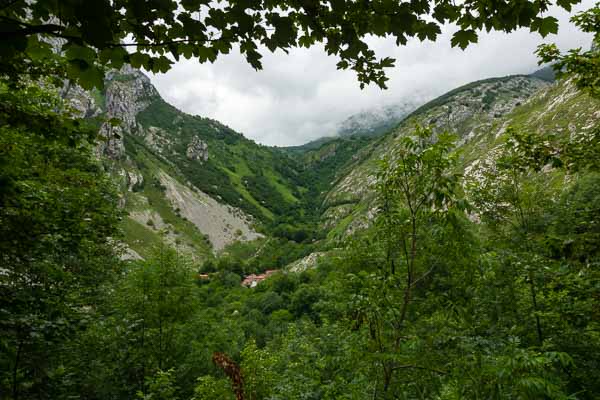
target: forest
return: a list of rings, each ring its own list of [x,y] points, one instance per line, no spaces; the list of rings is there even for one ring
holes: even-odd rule
[[[441,26],[449,21],[459,27],[451,43],[462,48],[476,41],[480,29],[509,32],[523,26],[543,35],[556,31],[556,19],[546,16],[547,2],[384,2],[225,2],[221,8],[204,1],[0,1],[0,399],[196,400],[381,399],[600,399],[600,122],[581,135],[533,131],[511,125],[495,139],[494,155],[467,166],[460,137],[436,126],[414,125],[409,134],[394,136],[394,148],[375,161],[374,198],[376,210],[369,225],[340,236],[320,220],[327,193],[349,171],[353,153],[367,157],[383,139],[349,138],[330,143],[303,159],[286,150],[253,150],[248,171],[235,171],[243,164],[233,157],[200,171],[182,156],[170,165],[202,190],[256,213],[261,237],[251,241],[237,241],[200,258],[190,257],[163,237],[143,259],[128,259],[123,221],[128,217],[108,160],[98,156],[99,119],[79,114],[60,91],[68,80],[86,90],[102,90],[105,72],[127,65],[165,73],[179,56],[209,61],[237,46],[253,67],[260,69],[260,49],[287,49],[324,43],[327,52],[339,58],[339,68],[355,70],[359,84],[385,85],[393,60],[377,60],[364,37],[392,35],[403,45],[410,38],[435,40]],[[596,48],[561,53],[553,44],[538,48],[540,63],[553,63],[557,76],[593,101],[600,99],[600,55]],[[234,154],[247,139],[210,119],[190,117],[182,122],[181,136],[208,126],[225,137],[215,154]],[[600,6],[573,16],[578,27],[600,41]],[[164,122],[173,112],[166,103],[143,114],[140,119]],[[233,182],[237,172],[258,205],[244,201]],[[276,171],[281,177],[296,188],[289,194],[272,183]],[[241,284],[246,276],[269,272],[270,276],[253,286]],[[165,191],[159,182],[144,182],[146,190]],[[128,149],[142,139],[129,134],[124,143]],[[293,264],[314,254],[315,266]],[[210,247],[205,236],[194,230],[203,249]],[[192,18],[203,7],[208,17],[202,22]],[[437,104],[435,100],[417,111],[422,114]],[[556,3],[569,11],[574,0]],[[124,121],[101,121],[116,128]],[[321,155],[337,149],[332,159]],[[130,38],[138,45],[128,52]]]

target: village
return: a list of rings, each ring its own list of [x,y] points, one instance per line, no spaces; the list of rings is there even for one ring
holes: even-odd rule
[[[252,274],[248,275],[241,281],[241,285],[245,287],[252,288],[256,287],[260,283],[274,274],[275,274],[281,271],[277,269],[267,270],[263,273],[259,274]],[[205,273],[197,274],[197,279],[204,281],[209,281],[214,273],[209,274]]]

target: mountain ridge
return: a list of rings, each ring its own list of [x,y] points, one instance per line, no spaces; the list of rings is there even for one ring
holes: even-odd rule
[[[551,86],[548,81],[532,75],[515,75],[480,80],[461,86],[411,111],[395,127],[380,135],[355,135],[326,138],[301,146],[282,148],[259,145],[216,120],[184,113],[164,101],[143,72],[128,69],[109,74],[104,91],[90,93],[74,90],[69,96],[82,115],[101,121],[102,117],[117,118],[120,123],[99,122],[99,133],[105,140],[97,151],[109,160],[109,169],[121,188],[123,206],[130,214],[124,224],[127,245],[142,256],[153,246],[163,240],[202,260],[238,241],[250,241],[274,234],[294,236],[298,229],[318,230],[329,239],[342,237],[366,226],[376,211],[372,205],[375,163],[399,136],[406,134],[415,123],[430,125],[436,130],[453,130],[460,134],[460,146],[468,148],[480,130],[493,126],[522,105],[539,90]]]
[[[392,152],[400,138],[411,133],[415,125],[432,126],[435,132],[448,131],[458,135],[458,148],[461,153],[461,167],[468,171],[468,167],[479,160],[485,160],[502,141],[509,125],[542,135],[550,133],[565,134],[588,129],[600,119],[600,106],[597,101],[580,92],[568,81],[553,83],[532,76],[518,75],[475,82],[456,89],[421,107],[410,115],[395,129],[387,134],[371,155],[339,181],[326,197],[323,224],[332,230],[331,237],[343,237],[369,225],[376,211],[374,190],[378,160]]]

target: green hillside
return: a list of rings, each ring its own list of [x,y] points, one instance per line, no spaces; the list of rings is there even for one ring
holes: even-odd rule
[[[24,93],[0,90],[0,117],[9,122],[0,128],[1,179],[2,288],[8,295],[2,298],[0,389],[14,393],[13,398],[48,398],[233,400],[236,394],[255,400],[294,399],[595,399],[600,391],[599,273],[600,247],[598,132],[600,105],[565,80],[553,85],[525,76],[479,82],[440,98],[379,139],[340,138],[298,153],[256,145],[218,122],[184,114],[163,102],[142,75],[109,81],[105,92],[92,93],[93,105],[78,91],[86,120],[77,122],[43,106],[53,97],[35,86]],[[79,133],[72,142],[49,134],[48,125],[57,132]],[[43,122],[23,125],[20,112]],[[103,141],[92,146],[90,142],[99,126]]]
[[[568,1],[390,1],[4,0],[0,8],[0,400],[600,400],[600,6]],[[256,110],[274,121],[251,118],[250,126],[332,127],[333,136],[290,148],[261,146],[217,120],[182,112],[165,100],[145,72],[178,74],[164,80],[177,98]],[[489,78],[466,84],[425,103],[419,95],[445,85],[440,79],[462,67],[459,76],[481,76],[492,68],[517,69],[528,64],[523,28],[559,44],[540,44],[535,55],[546,67],[531,74]],[[388,79],[400,75],[412,90],[373,96],[370,83],[387,90]],[[364,104],[366,108],[342,121],[323,121],[323,114]],[[365,97],[352,99],[345,71],[355,75]],[[562,45],[594,36],[591,49],[564,49]],[[408,55],[398,63],[388,56],[404,45]],[[507,34],[513,54],[506,56],[507,41],[483,31]],[[319,54],[333,57],[339,75]],[[426,76],[425,88],[413,87]]]
[[[134,70],[110,74],[103,91],[93,91],[87,98],[84,93],[75,92],[80,103],[89,102],[94,105],[84,110],[86,115],[95,114],[94,121],[113,116],[122,122],[115,128],[101,127],[108,140],[103,151],[113,175],[120,185],[125,207],[129,214],[123,226],[127,234],[125,240],[129,247],[143,257],[148,255],[154,245],[163,240],[200,259],[211,258],[212,249],[219,250],[236,240],[252,240],[266,234],[298,239],[320,237],[317,228],[323,198],[340,174],[365,156],[361,150],[371,142],[364,138],[339,138],[310,149],[275,148],[259,145],[217,121],[184,113],[164,101],[143,74]],[[193,205],[180,200],[191,196]],[[221,218],[223,222],[209,222]],[[223,233],[219,225],[225,225]]]
[[[160,99],[156,99],[136,117],[142,126],[159,128],[168,142],[163,151],[163,157],[179,169],[184,177],[195,186],[209,195],[218,196],[226,203],[239,208],[261,220],[267,220],[287,212],[300,201],[302,188],[298,186],[296,166],[293,161],[283,154],[268,147],[258,145],[240,134],[214,120],[185,114]],[[208,161],[190,160],[186,156],[187,147],[194,137],[198,137],[208,145]]]
[[[387,154],[391,154],[404,136],[412,133],[416,125],[431,126],[436,133],[446,131],[459,136],[459,145],[465,167],[469,159],[483,156],[486,146],[492,143],[496,134],[501,128],[505,129],[510,123],[512,113],[516,113],[528,105],[532,98],[551,87],[548,82],[531,76],[519,75],[477,81],[453,90],[424,105],[405,118],[401,124],[387,134],[373,150],[370,157],[365,160],[341,179],[326,197],[326,210],[324,214],[324,225],[333,228],[331,235],[337,237],[353,230],[358,226],[364,226],[367,216],[374,208],[374,186],[376,172],[379,167],[379,160]]]

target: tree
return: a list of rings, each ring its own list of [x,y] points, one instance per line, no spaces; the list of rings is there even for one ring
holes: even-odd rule
[[[92,308],[98,302],[104,284],[112,280],[119,269],[115,241],[119,237],[118,222],[121,214],[118,210],[116,191],[98,162],[93,158],[91,142],[95,136],[94,130],[81,121],[53,110],[64,108],[59,99],[35,85],[30,85],[20,90],[9,90],[0,84],[0,346],[0,391],[11,399],[60,397],[60,391],[72,383],[64,366],[65,349],[78,330],[87,326]]]
[[[178,400],[176,394],[177,388],[173,384],[173,369],[166,371],[159,370],[154,377],[147,379],[147,388],[148,386],[147,394],[145,394],[140,391],[137,392],[137,397],[141,400]]]
[[[543,274],[542,261],[535,254],[533,247],[533,238],[544,230],[544,214],[548,206],[549,193],[548,176],[544,174],[537,174],[546,164],[554,160],[552,149],[534,135],[521,132],[509,126],[507,130],[508,137],[503,145],[497,160],[492,161],[493,165],[480,166],[481,170],[470,183],[472,196],[483,219],[506,240],[511,242],[511,250],[521,253],[514,257],[506,257],[512,264],[517,274],[523,274],[529,287],[532,315],[534,319],[538,345],[542,345],[544,338],[542,322],[540,318],[541,308],[538,297],[538,281],[544,279],[538,275]],[[519,276],[513,276],[515,281]]]
[[[288,51],[296,47],[310,47],[322,42],[326,53],[339,57],[338,68],[355,70],[362,88],[365,84],[375,83],[384,89],[386,78],[383,70],[394,65],[394,59],[386,58],[378,59],[366,40],[371,36],[393,36],[398,45],[406,44],[409,38],[436,40],[444,24],[452,23],[460,27],[452,37],[451,44],[463,48],[477,41],[479,29],[509,32],[525,27],[544,36],[557,31],[558,25],[556,18],[543,15],[554,4],[567,10],[579,0],[490,2],[479,0],[457,3],[449,0],[400,2],[392,1],[297,1],[283,0],[259,2],[225,1],[216,3],[208,0],[164,0],[160,1],[126,0],[68,1],[40,0],[33,2],[22,0],[3,0],[0,4],[0,73],[15,76],[24,73],[44,73],[39,64],[52,65],[85,88],[102,85],[102,66],[119,69],[124,63],[156,72],[167,72],[175,59],[196,57],[200,62],[215,61],[220,55],[229,53],[235,45],[253,68],[261,69],[261,49]],[[54,47],[64,51],[66,63],[60,64],[53,52]],[[135,50],[130,55],[128,48]]]
[[[355,278],[363,282],[361,290],[353,297],[356,309],[357,326],[366,325],[369,338],[369,350],[374,356],[374,364],[381,370],[380,377],[383,399],[391,398],[397,395],[392,392],[393,378],[401,370],[423,370],[435,373],[445,373],[438,369],[413,362],[402,350],[411,347],[411,320],[409,311],[415,290],[422,286],[439,265],[439,260],[428,259],[431,243],[428,237],[434,237],[437,227],[447,222],[454,212],[463,210],[467,204],[461,199],[459,174],[454,170],[457,157],[452,151],[454,144],[454,137],[445,133],[434,135],[431,130],[417,126],[413,135],[401,138],[396,152],[388,159],[382,162],[378,183],[379,211],[376,222],[376,240],[383,249],[383,257],[378,273],[364,273]]]
[[[142,394],[147,395],[147,384],[149,377],[160,377],[160,371],[175,368],[185,355],[185,342],[179,339],[185,334],[186,323],[191,320],[195,306],[193,291],[192,269],[188,261],[171,248],[161,245],[148,260],[138,262],[132,266],[115,291],[107,312],[114,315],[110,320],[113,325],[112,330],[121,332],[120,337],[113,339],[122,343],[123,347],[127,349],[123,363],[125,367],[122,371],[124,376],[133,376],[137,382],[129,382],[128,388],[133,384],[137,384]]]
[[[585,32],[594,34],[593,43],[589,50],[584,51],[580,48],[571,50],[566,53],[561,53],[556,44],[548,44],[540,46],[537,52],[540,59],[540,63],[553,63],[553,68],[556,72],[558,77],[569,76],[574,76],[575,82],[579,88],[585,90],[592,96],[596,98],[600,98],[600,52],[598,47],[600,43],[600,6],[596,5],[588,10],[577,14],[571,18],[571,22],[575,24],[579,29]]]

